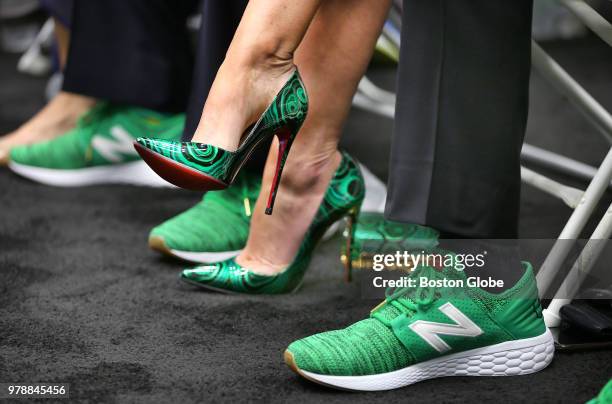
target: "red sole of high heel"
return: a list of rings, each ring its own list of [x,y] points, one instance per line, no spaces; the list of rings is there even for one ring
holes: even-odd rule
[[[185,189],[200,191],[219,190],[227,188],[228,185],[216,179],[170,159],[160,155],[135,142],[134,147],[143,160],[161,177],[172,184]]]

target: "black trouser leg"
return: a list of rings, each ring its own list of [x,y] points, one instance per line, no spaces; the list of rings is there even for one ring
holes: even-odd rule
[[[186,28],[186,18],[194,11],[198,1],[184,0],[179,1],[161,0],[76,0],[74,5],[70,47],[63,88],[65,90],[111,101],[171,112],[181,112],[185,110],[190,89],[193,61],[189,38]]]
[[[520,154],[527,118],[532,0],[404,0],[404,8],[396,117],[391,155],[389,185],[386,215],[391,220],[424,224],[459,237],[491,239],[514,239],[518,237],[518,220],[520,197]],[[492,262],[509,262],[518,265],[517,248],[510,246],[497,252]],[[495,265],[506,268],[499,276],[513,278],[505,265]]]
[[[527,118],[530,65],[531,0],[406,0],[404,6],[401,58],[399,72],[397,109],[390,165],[389,195],[386,214],[390,219],[429,225],[443,231],[469,237],[494,238],[517,238],[520,185],[520,170],[519,159]]]
[[[69,28],[71,27],[72,14],[74,6],[74,0],[40,0],[41,6],[47,11],[49,15],[58,20],[65,26]]]

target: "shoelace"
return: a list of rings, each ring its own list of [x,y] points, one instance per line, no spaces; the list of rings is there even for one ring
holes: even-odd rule
[[[250,217],[252,214],[251,205],[249,195],[250,197],[249,181],[245,180],[243,180],[241,185],[243,201],[244,209],[244,213],[246,217]]]
[[[110,108],[110,104],[107,102],[98,102],[88,111],[82,116],[78,119],[77,126],[80,127],[86,127],[91,126],[92,123],[98,122],[106,115]]]
[[[252,217],[252,208],[257,198],[256,181],[248,177],[242,177],[236,181],[229,190],[230,194],[225,195],[231,195],[235,198],[242,200],[242,207],[238,207],[238,205],[229,204],[224,200],[218,200],[218,203],[226,208],[230,208],[234,212],[247,218]]]
[[[107,102],[99,102],[82,116],[79,119],[77,123],[77,128],[79,128],[81,135],[78,137],[87,143],[91,137],[96,134],[97,130],[111,110],[111,105]]]
[[[427,307],[437,299],[437,288],[429,286],[419,286],[415,287],[387,288],[385,294],[386,297],[384,302],[372,312],[371,317],[375,318],[387,326],[391,326],[391,320],[382,314],[382,309],[390,305],[396,308],[400,313],[408,316],[412,315],[421,309]],[[409,278],[424,277],[430,279],[436,279],[440,274],[432,267],[423,266],[418,268],[409,275]]]
[[[108,115],[111,110],[111,104],[107,102],[98,102],[91,109],[78,119],[76,127],[79,129],[78,136],[78,141],[82,143],[85,148],[85,160],[90,161],[93,157],[93,148],[90,142],[91,138],[96,134],[105,117]]]

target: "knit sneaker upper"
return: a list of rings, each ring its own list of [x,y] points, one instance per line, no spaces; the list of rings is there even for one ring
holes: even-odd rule
[[[169,115],[142,108],[115,105],[105,102],[101,102],[80,118],[75,128],[67,133],[52,140],[13,148],[11,152],[11,160],[16,163],[24,165],[53,169],[75,169],[134,161],[139,158],[132,145],[135,138],[144,134],[152,133],[159,137],[174,139],[180,137],[184,124],[184,114]]]
[[[371,312],[370,318],[358,322],[344,329],[317,334],[292,343],[288,348],[299,368],[314,373],[341,376],[358,376],[384,373],[396,370],[441,356],[521,338],[528,338],[542,334],[545,330],[532,271],[529,265],[525,263],[525,274],[515,286],[496,296],[476,287],[408,287],[388,292],[388,298]],[[459,280],[467,284],[465,274],[451,268],[440,271],[425,267],[414,272],[410,277],[438,280]],[[429,324],[442,325],[448,329],[457,328],[457,332],[426,333],[420,326]]]

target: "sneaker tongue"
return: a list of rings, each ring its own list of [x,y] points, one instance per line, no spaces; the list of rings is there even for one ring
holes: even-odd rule
[[[86,150],[91,148],[91,139],[96,133],[98,128],[106,117],[107,113],[110,108],[110,104],[106,102],[98,102],[93,108],[80,118],[74,131],[79,134],[77,136],[81,146]]]
[[[80,117],[77,124],[78,127],[87,126],[91,125],[93,121],[94,122],[98,121],[105,115],[106,111],[110,109],[110,104],[107,102],[99,102],[94,106],[87,112]]]
[[[420,292],[425,287],[416,287],[407,289],[406,293],[393,299],[402,305],[398,307],[400,305],[394,305],[387,301],[379,308],[376,311],[381,317],[388,321],[392,320],[398,316],[404,314],[411,316],[416,312],[410,308],[416,306],[416,301],[414,300],[415,294]],[[422,270],[413,272],[409,277],[416,277],[418,285],[419,277],[426,277],[430,279],[443,280],[443,279],[456,280],[465,280],[465,273],[456,269],[452,266],[447,266],[442,268],[430,268],[424,271]]]
[[[376,311],[378,315],[388,322],[390,322],[394,319],[400,315],[405,312],[408,315],[414,314],[406,308],[405,311],[403,311],[396,307],[388,303],[387,303]]]

